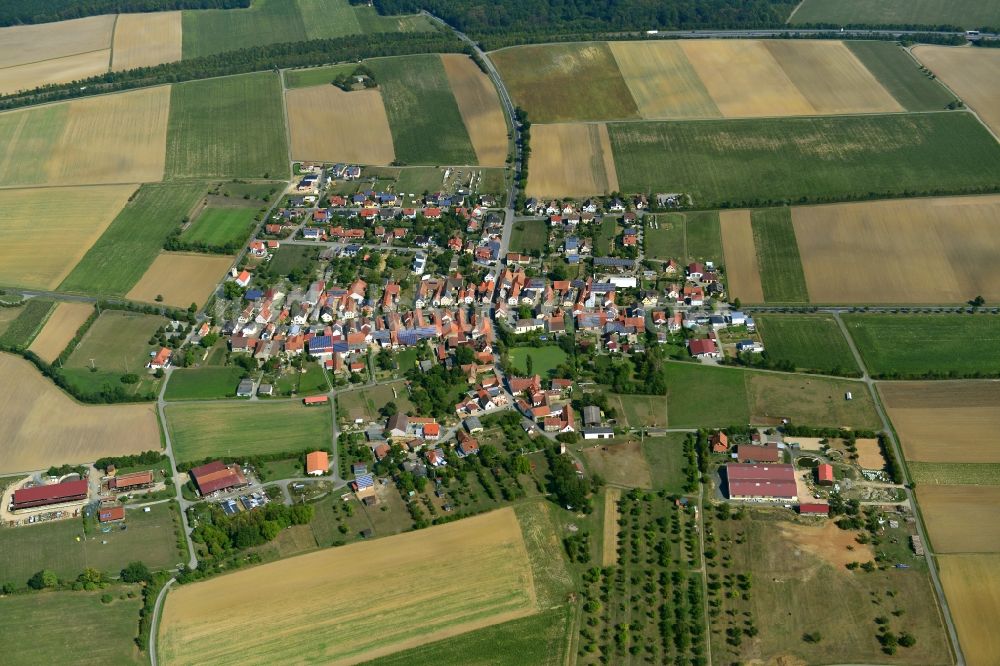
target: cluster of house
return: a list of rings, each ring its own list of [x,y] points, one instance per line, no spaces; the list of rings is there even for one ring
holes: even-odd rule
[[[719,358],[722,354],[718,336],[720,330],[731,327],[745,326],[748,332],[754,332],[756,328],[752,318],[739,311],[731,311],[726,314],[711,314],[687,311],[676,313],[668,325],[671,330],[678,330],[682,327],[689,329],[707,328],[706,337],[692,337],[687,340],[687,346],[691,357],[702,359]],[[735,342],[736,352],[760,353],[764,351],[764,345],[757,340],[747,338]]]
[[[619,197],[612,197],[605,199],[589,198],[581,202],[552,200],[545,202],[532,197],[525,201],[525,210],[530,214],[553,216],[579,216],[581,221],[584,215],[592,216],[600,212],[617,213],[623,213],[630,208],[637,211],[642,210],[647,210],[650,206],[648,198],[641,194],[628,199],[623,199]],[[661,206],[669,205],[670,195],[656,194],[657,203]]]
[[[524,417],[542,426],[544,432],[557,433],[570,433],[576,431],[576,423],[573,409],[568,400],[568,394],[572,388],[572,381],[567,379],[552,379],[548,390],[543,390],[540,376],[536,374],[530,377],[507,376],[508,390],[515,400],[516,407]]]

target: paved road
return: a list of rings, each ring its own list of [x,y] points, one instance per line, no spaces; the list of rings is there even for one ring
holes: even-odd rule
[[[182,518],[182,527],[189,551],[188,567],[194,569],[198,563],[194,544],[191,538],[191,527],[188,520],[187,509],[192,503],[183,497],[182,489],[183,485],[180,481],[175,457],[172,447],[172,442],[169,430],[166,426],[167,421],[165,411],[167,403],[164,397],[169,381],[172,368],[165,369],[166,376],[162,384],[160,392],[157,398],[157,408],[164,438],[165,444],[164,454],[168,457],[173,475],[176,498],[179,504]]]

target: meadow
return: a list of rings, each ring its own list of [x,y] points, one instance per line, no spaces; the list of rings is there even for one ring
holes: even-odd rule
[[[666,397],[661,395],[620,394],[611,393],[609,388],[608,397],[611,407],[616,409],[618,422],[627,424],[631,428],[656,427],[663,427],[666,423]]]
[[[875,377],[894,378],[909,378],[929,376],[1000,376],[1000,319],[990,315],[976,316],[957,314],[935,315],[911,315],[845,314],[843,319],[870,373]]]
[[[789,207],[751,211],[751,223],[760,273],[764,302],[795,303],[808,302],[809,299]]]
[[[540,124],[532,126],[530,166],[527,190],[528,195],[542,198],[553,197],[572,197],[611,193],[619,189],[615,163],[607,127],[603,124],[568,123],[564,124]]]
[[[674,259],[681,264],[685,263],[686,254],[685,243],[685,216],[681,213],[667,213],[644,217],[645,223],[643,237],[645,258],[664,260]],[[656,227],[652,226],[650,221],[655,219]]]
[[[914,55],[932,71],[971,108],[976,112],[994,133],[1000,133],[1000,91],[995,83],[1000,75],[1000,54],[990,49],[957,49],[953,47],[922,46],[914,50]]]
[[[171,374],[164,397],[167,401],[182,400],[201,400],[206,399],[234,397],[239,382],[247,374],[241,367],[183,368],[175,369]]]
[[[920,71],[919,65],[909,53],[895,43],[871,40],[864,41],[849,41],[844,43],[879,81],[888,92],[904,107],[910,111],[927,111],[944,109],[954,98],[942,85]]]
[[[780,419],[785,418],[796,424],[813,426],[876,430],[881,426],[871,395],[864,385],[859,382],[804,375],[746,372],[746,381],[751,423],[770,425],[780,424]],[[852,400],[846,400],[845,395],[848,391],[852,393]]]
[[[593,248],[594,256],[601,257],[607,256],[612,253],[615,246],[616,238],[618,231],[618,226],[613,216],[605,216],[602,220],[600,226],[596,228],[593,239]]]
[[[287,275],[293,271],[305,271],[317,257],[318,253],[317,249],[304,246],[282,245],[275,252],[269,264],[269,270],[279,275]]]
[[[643,455],[647,461],[654,490],[665,490],[670,493],[681,493],[687,477],[684,472],[685,460],[683,445],[687,433],[667,433],[661,437],[645,437],[642,441],[641,446]]]
[[[512,230],[510,244],[510,251],[521,253],[544,252],[548,243],[548,223],[544,220],[522,220],[515,223]]]
[[[843,25],[849,24],[920,25],[930,26],[955,25],[965,29],[1000,25],[1000,6],[986,0],[883,0],[877,3],[872,3],[865,0],[840,0],[834,3],[823,0],[805,0],[789,22],[793,25],[816,23]]]
[[[285,87],[290,90],[300,88],[330,85],[333,80],[340,76],[352,74],[358,67],[357,63],[343,63],[341,64],[303,69],[291,69],[283,72]]]
[[[358,662],[533,614],[538,610],[527,549],[514,509],[507,508],[433,528],[308,554],[171,590],[165,603],[159,646],[161,659],[176,664],[201,663],[206,659],[218,664],[242,663],[246,649],[265,661],[282,661],[291,658],[325,662],[333,658]],[[366,604],[359,606],[353,596],[340,593],[357,578],[353,564],[362,561],[382,573],[366,586]],[[472,558],[479,564],[476,586],[441,564],[442,557],[462,561]],[[285,604],[280,616],[273,613],[233,612],[233,608],[248,607],[263,602],[274,610]],[[413,613],[420,613],[421,622],[412,622]],[[281,642],[272,640],[277,632],[285,637]],[[317,642],[318,633],[326,638]]]
[[[668,386],[667,401],[667,419],[670,427],[721,427],[749,423],[750,413],[744,371],[704,366],[693,363],[668,363],[664,369]]]
[[[365,62],[375,72],[391,130],[396,159],[404,164],[467,165],[476,164],[476,155],[440,58],[436,55],[425,54],[398,58],[381,58]]]
[[[116,376],[127,372],[142,373],[152,351],[159,349],[148,342],[158,329],[168,323],[164,317],[117,310],[104,310],[82,338],[66,362],[66,368],[88,369],[95,366],[99,371],[114,373]]]
[[[769,357],[777,361],[791,363],[796,370],[850,376],[859,376],[860,372],[849,346],[835,320],[830,315],[771,315],[759,314],[754,320],[761,335]]]
[[[760,267],[754,234],[751,211],[747,210],[728,210],[719,212],[720,226],[725,257],[725,265],[728,291],[732,299],[738,299],[744,303],[764,303],[764,294]]]
[[[181,241],[194,244],[203,244],[210,247],[223,248],[227,246],[243,244],[251,234],[256,224],[257,209],[248,207],[216,208],[209,207],[201,212],[198,216],[182,233],[180,237]]]
[[[326,407],[307,408],[297,401],[263,403],[233,402],[170,405],[166,411],[167,423],[178,462],[197,462],[210,457],[223,456],[227,457],[286,452],[297,452],[316,447],[329,448],[332,435],[331,413]]]
[[[363,389],[343,392],[338,392],[336,399],[338,416],[342,419],[346,417],[351,421],[360,418],[366,421],[372,421],[378,418],[378,410],[389,402],[394,402],[397,406],[398,410],[405,413],[413,408],[404,381],[395,383],[384,384]],[[408,368],[402,361],[399,366],[404,373]]]
[[[598,475],[612,486],[627,487],[652,488],[650,469],[642,452],[638,438],[629,437],[602,442],[600,446],[586,446],[580,450],[579,455],[591,475]],[[617,488],[608,488],[609,493]]]
[[[5,620],[0,627],[0,643],[4,644],[4,662],[10,666],[32,666],[39,663],[143,664],[148,661],[140,655],[135,644],[141,600],[137,588],[115,587],[108,590],[115,598],[109,605],[100,601],[103,592],[54,592],[9,596],[0,599],[0,610]],[[25,640],[24,626],[31,626],[31,640]],[[135,592],[135,598],[120,598],[127,592]]]
[[[205,193],[207,184],[198,182],[144,184],[139,189],[58,287],[62,291],[92,293],[100,295],[124,295],[135,285],[157,257],[167,238],[193,209],[201,196]]]
[[[687,263],[694,261],[703,262],[713,262],[717,265],[724,264],[724,254],[722,240],[720,219],[718,211],[691,211],[683,214],[685,218],[685,239],[686,259]]]
[[[7,322],[0,336],[0,344],[15,349],[23,349],[28,347],[39,333],[57,306],[55,302],[39,298],[32,298],[19,308],[8,308],[16,315]]]
[[[513,368],[519,374],[525,375],[529,374],[527,359],[530,355],[532,362],[532,367],[530,374],[539,374],[543,379],[549,377],[551,372],[555,370],[558,366],[566,361],[567,357],[566,353],[558,345],[547,345],[540,347],[512,347],[508,351]]]
[[[828,117],[675,122],[609,123],[608,129],[620,187],[623,191],[681,191],[690,193],[696,206],[756,206],[769,203],[896,195],[906,192],[956,192],[996,187],[996,179],[990,175],[1000,169],[1000,147],[970,113],[943,113]]]
[[[959,554],[938,556],[937,559],[941,581],[966,663],[975,666],[1000,663],[1000,635],[996,632],[993,620],[1000,612],[1000,556],[993,554]]]
[[[192,302],[201,307],[211,296],[234,261],[233,256],[174,252],[160,252],[142,277],[126,295],[128,299],[149,303],[159,302],[181,308],[187,308]]]
[[[386,165],[395,161],[393,138],[381,93],[377,88],[347,92],[331,85],[319,85],[291,90],[285,93],[292,153],[294,159],[354,162],[362,164]],[[336,131],[316,131],[317,127],[337,128]]]
[[[187,82],[173,86],[170,98],[170,109],[166,147],[166,177],[170,179],[219,177],[281,178],[289,173],[288,154],[279,74],[267,72]]]

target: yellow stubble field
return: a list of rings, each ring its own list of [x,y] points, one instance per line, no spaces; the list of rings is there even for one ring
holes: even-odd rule
[[[43,85],[70,82],[106,73],[108,70],[111,53],[110,49],[105,49],[40,61],[8,68],[0,69],[0,94],[8,94],[23,90],[29,90]]]
[[[166,305],[186,308],[193,302],[200,306],[204,304],[234,261],[233,256],[175,252],[161,252],[143,276],[127,295],[128,299],[148,303],[161,302]],[[157,296],[162,296],[162,301],[157,301]]]
[[[810,300],[815,303],[922,303],[963,302],[971,294],[981,294],[989,301],[1000,300],[1000,263],[994,260],[1000,253],[1000,234],[994,233],[1000,214],[1000,195],[913,199],[798,207],[792,208],[792,219]]]
[[[725,255],[725,264],[731,295],[746,303],[762,303],[764,298],[756,249],[751,224],[750,210],[727,210],[719,213],[723,247]]]
[[[546,197],[569,197],[608,193],[619,189],[613,154],[606,125],[602,123],[568,123],[566,124],[532,125],[532,148],[527,192],[529,196]]]
[[[4,68],[95,51],[110,49],[116,16],[109,14],[57,22],[7,27],[0,28],[0,68]]]
[[[311,553],[173,589],[166,598],[160,630],[159,659],[172,664],[356,663],[534,613],[538,610],[529,558],[518,520],[512,508],[504,509],[423,530]],[[475,563],[475,581],[457,573],[453,563]],[[365,571],[378,572],[359,587],[359,562]]]
[[[469,57],[461,54],[442,54],[441,58],[449,83],[458,105],[461,116],[468,132],[480,166],[495,167],[505,167],[508,150],[507,127],[497,90],[490,80]]]
[[[45,469],[52,465],[91,462],[103,456],[132,454],[160,448],[159,428],[154,406],[150,404],[138,405],[91,406],[78,404],[45,378],[29,362],[9,354],[0,354],[0,439],[0,474]]]
[[[1000,552],[1000,486],[959,486],[920,484],[916,491],[917,500],[935,553]]]
[[[1000,617],[1000,555],[990,554],[941,555],[937,559],[941,581],[966,662],[970,666],[992,666],[1000,662],[1000,634],[996,631],[995,618]]]
[[[290,90],[285,93],[285,97],[291,140],[291,151],[294,159],[317,161],[334,161],[386,166],[395,160],[395,154],[391,132],[381,94],[377,89],[346,92],[331,84]]]
[[[677,41],[614,42],[608,44],[643,119],[692,118],[714,118],[722,115]]]
[[[966,102],[996,134],[1000,135],[1000,53],[993,49],[983,48],[962,48],[939,46],[918,46],[913,49],[914,55],[942,81]]]
[[[177,61],[182,58],[182,24],[180,11],[150,12],[131,14],[120,14],[114,31],[112,70],[116,71]]]
[[[39,356],[44,361],[51,363],[62,353],[73,338],[78,330],[94,311],[94,306],[89,303],[67,302],[60,302],[52,313],[42,329],[32,342],[28,349]]]

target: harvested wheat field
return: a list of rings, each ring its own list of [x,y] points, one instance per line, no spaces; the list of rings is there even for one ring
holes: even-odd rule
[[[480,166],[495,167],[505,167],[508,152],[507,126],[498,93],[492,82],[469,57],[461,54],[445,54],[440,56],[451,88],[477,157]]]
[[[915,492],[933,550],[938,553],[1000,552],[1000,486],[957,486],[920,484]]]
[[[749,210],[736,210],[734,211],[720,211],[719,216],[725,260],[726,271],[731,296],[745,303],[764,303],[764,297]]]
[[[8,68],[0,69],[0,94],[6,94],[24,90],[29,90],[46,84],[66,83],[107,73],[111,54],[110,48],[101,50],[31,63]]]
[[[530,563],[519,523],[512,507],[490,513],[423,530],[316,552],[173,589],[166,598],[160,631],[159,660],[172,664],[356,663],[534,613],[537,609]],[[474,578],[458,574],[450,563],[475,562]],[[364,571],[378,572],[359,587],[360,562]]]
[[[988,301],[1000,300],[1000,264],[994,260],[1000,253],[1000,234],[994,233],[1000,218],[1000,195],[894,200],[792,208],[792,219],[810,300],[814,303],[957,303],[981,293]]]
[[[331,85],[326,85],[289,90],[285,94],[291,141],[291,153],[294,159],[321,161],[334,161],[387,166],[395,160],[393,140],[381,94],[375,89],[347,92]]]
[[[182,56],[182,24],[180,11],[121,14],[118,18],[114,33],[112,70],[116,71],[161,64],[180,60]]]
[[[55,289],[102,234],[137,189],[137,185],[109,185],[105,186],[40,189],[0,189],[0,284],[50,290]]]
[[[857,543],[855,532],[840,529],[833,521],[824,521],[821,527],[784,522],[778,523],[778,534],[788,542],[792,548],[790,555],[794,556],[797,549],[818,557],[840,570],[853,561],[867,561],[875,558],[870,545]]]
[[[938,46],[920,46],[913,49],[914,55],[971,108],[976,112],[985,123],[995,134],[1000,135],[1000,53],[992,49],[972,48],[961,48]]]
[[[543,197],[574,197],[609,193],[619,189],[613,154],[606,125],[601,123],[574,123],[568,124],[532,125],[532,149],[527,190],[528,196]]]
[[[938,381],[934,382],[879,382],[877,386],[888,415],[899,435],[905,459],[922,462],[1000,463],[1000,440],[995,436],[1000,429],[1000,381]]]
[[[945,555],[937,558],[940,578],[959,639],[965,661],[970,666],[992,666],[1000,662],[1000,634],[996,630],[995,620],[1000,614],[1000,556],[981,554]]]
[[[64,351],[79,329],[94,312],[94,306],[88,303],[60,302],[27,350],[33,352],[46,362],[51,363]]]
[[[621,489],[613,487],[607,487],[605,493],[602,550],[602,565],[608,567],[616,565],[618,557],[617,552],[619,529],[620,531],[618,505],[621,495]]]
[[[701,118],[721,117],[721,113],[678,43],[674,41],[616,42],[609,42],[609,46],[642,117],[646,119]]]
[[[100,457],[138,453],[160,448],[159,426],[153,405],[88,406],[77,403],[41,375],[34,366],[19,357],[0,353],[0,409],[0,473],[13,473],[47,468],[52,465],[92,462]]]
[[[0,28],[0,69],[90,52],[110,49],[115,15],[104,15],[57,22],[7,27]]]
[[[127,295],[128,299],[148,303],[161,302],[166,305],[185,308],[195,302],[199,307],[205,303],[233,263],[235,257],[224,255],[214,255],[176,252],[161,252],[143,276]],[[162,301],[156,301],[157,296],[162,296]]]

